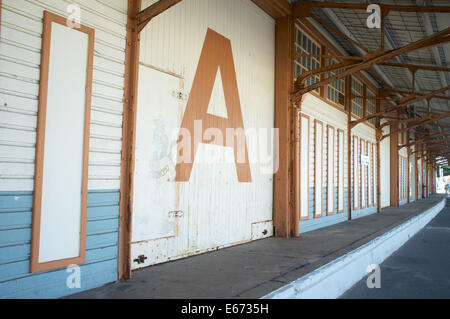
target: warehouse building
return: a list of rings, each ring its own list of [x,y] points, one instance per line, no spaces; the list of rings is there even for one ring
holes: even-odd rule
[[[273,236],[296,237],[313,230],[380,212],[384,207],[399,206],[434,194],[437,165],[448,163],[449,91],[448,45],[450,30],[445,16],[450,8],[437,1],[383,1],[368,11],[368,5],[353,1],[323,2],[267,0],[0,0],[0,298],[56,298],[74,293],[67,277],[79,271],[82,275],[80,291],[131,277],[133,270]]]

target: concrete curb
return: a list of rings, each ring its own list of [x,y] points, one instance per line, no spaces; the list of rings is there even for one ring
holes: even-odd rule
[[[340,257],[286,285],[262,297],[264,299],[311,299],[315,298],[328,299],[337,298],[350,288],[367,274],[366,269],[368,265],[381,263],[430,222],[445,207],[446,197],[441,202],[419,215],[414,217],[389,231],[354,250]]]

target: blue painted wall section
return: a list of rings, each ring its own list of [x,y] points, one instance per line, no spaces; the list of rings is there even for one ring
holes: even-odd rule
[[[377,213],[377,206],[373,206],[367,207],[363,209],[359,209],[355,210],[352,208],[354,207],[353,200],[354,196],[353,195],[353,190],[352,192],[351,215],[352,220],[367,216],[372,214]],[[359,189],[359,203],[361,203],[362,194],[361,190],[361,186]]]
[[[399,206],[401,206],[407,204],[408,200],[406,199],[399,201]]]
[[[299,227],[300,233],[304,233],[321,228],[333,225],[339,223],[347,221],[347,188],[344,188],[344,212],[340,213],[336,213],[338,204],[337,201],[337,188],[335,188],[334,193],[334,208],[335,214],[327,216],[327,188],[324,188],[323,193],[323,216],[318,218],[314,218],[314,204],[315,198],[314,187],[311,187],[309,193],[309,220],[300,221],[300,225]]]
[[[67,279],[70,274],[64,269],[33,274],[29,274],[29,268],[32,206],[33,196],[32,192],[0,192],[0,298],[55,298],[98,287],[117,280],[118,235],[119,221],[119,200],[120,194],[118,190],[111,190],[107,191],[92,191],[88,193],[86,256],[86,263],[80,266],[81,270],[81,289],[69,289],[66,284]]]

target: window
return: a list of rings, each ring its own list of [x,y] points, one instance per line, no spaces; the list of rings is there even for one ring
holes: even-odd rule
[[[366,101],[366,115],[370,115],[376,113],[376,95],[371,92],[372,91],[367,90],[367,97],[368,97]],[[376,118],[371,118],[373,119],[369,119],[368,122],[375,126],[376,124]]]
[[[321,55],[321,47],[303,32],[300,28],[296,26],[296,38],[295,45],[297,52],[302,54]],[[320,57],[308,57],[304,56],[296,59],[294,63],[295,80],[302,74],[308,71],[318,69],[321,65],[321,61]],[[316,83],[320,82],[320,75],[309,76],[305,81],[305,86],[309,86]],[[319,87],[314,91],[319,92]]]
[[[351,109],[352,114],[358,117],[363,117],[363,99],[360,97],[354,97],[352,96]],[[351,87],[352,95],[359,96],[363,96],[363,86],[361,82],[352,77],[352,83]]]
[[[329,100],[337,104],[344,106],[345,86],[345,80],[346,79],[342,78],[340,79],[332,82],[328,85],[327,90],[327,94],[328,100]],[[328,74],[328,78],[334,76],[343,72],[343,69],[338,69],[327,73]],[[337,61],[333,59],[329,59],[328,63],[331,65],[337,64]]]

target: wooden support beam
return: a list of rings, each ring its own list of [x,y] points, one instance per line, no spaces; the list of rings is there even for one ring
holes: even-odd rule
[[[390,200],[391,206],[395,207],[399,206],[399,175],[398,168],[399,170],[398,151],[398,139],[399,127],[398,122],[395,122],[390,125],[390,186]]]
[[[295,53],[295,58],[306,57],[322,58],[329,59],[347,60],[362,61],[362,59],[361,57],[353,56],[333,55],[329,54],[321,54],[323,55],[316,54],[311,54],[301,53],[297,51]]]
[[[292,12],[292,7],[291,5],[288,1],[284,0],[251,0],[274,19],[285,18],[283,17],[291,16]]]
[[[302,95],[319,87],[323,86],[347,76],[371,67],[372,66],[386,61],[401,55],[415,51],[420,49],[426,46],[430,46],[437,45],[436,43],[442,38],[450,33],[450,28],[446,28],[446,29],[442,31],[415,42],[407,45],[403,47],[386,52],[381,52],[380,55],[377,55],[360,64],[341,73],[335,75],[317,83],[311,85],[307,87],[301,88],[295,91],[293,95],[294,102],[301,98]],[[450,41],[449,37],[447,41]]]
[[[393,120],[399,123],[406,123],[422,121],[427,119],[431,119],[432,118],[431,116],[427,116],[427,117],[414,118],[402,119],[395,119]],[[393,123],[393,121],[389,121],[382,124],[381,127],[384,127],[389,125]]]
[[[358,120],[353,121],[351,124],[356,125],[363,122],[375,117],[383,116],[384,114],[389,113],[395,110],[397,110],[403,107],[406,107],[411,104],[430,98],[434,97],[434,96],[447,91],[448,90],[450,90],[450,86],[448,86],[441,89],[432,92],[425,95],[422,95],[417,97],[416,98],[414,94],[406,97],[401,100],[403,101],[401,104],[390,107],[384,110],[364,117]]]
[[[352,201],[352,171],[351,167],[352,153],[352,136],[351,132],[352,128],[351,123],[351,101],[350,97],[351,91],[351,77],[347,76],[345,80],[345,85],[344,89],[345,91],[344,104],[345,110],[347,114],[347,191],[347,219],[350,220],[352,219],[351,212],[352,206],[353,208]]]
[[[275,45],[275,128],[279,130],[279,137],[277,144],[278,153],[275,157],[278,161],[278,169],[274,177],[274,197],[273,212],[275,236],[282,237],[291,237],[293,228],[292,221],[292,216],[294,209],[291,199],[292,187],[291,134],[293,107],[289,93],[293,88],[292,54],[293,38],[293,23],[291,17],[285,17],[276,20]]]
[[[414,154],[414,159],[415,183],[415,199],[417,202],[418,198],[418,165],[417,167],[418,159],[418,151],[416,147],[415,150],[415,151],[411,153]]]
[[[303,84],[305,80],[309,77],[313,75],[320,74],[338,69],[347,68],[353,66],[354,66],[359,62],[356,62],[352,60],[353,61],[346,61],[339,63],[331,65],[327,65],[322,67],[318,69],[308,71],[300,75],[298,79],[299,83]]]
[[[433,92],[422,92],[420,93],[416,92],[414,93],[410,91],[402,90],[391,88],[387,89],[383,89],[390,92],[397,93],[404,95],[411,95],[420,96],[424,96]],[[450,97],[437,95],[435,95],[430,98],[435,99],[445,99],[450,100]]]
[[[293,4],[293,8],[294,14],[296,18],[301,17],[307,17],[311,15],[311,8],[319,8],[340,9],[367,10],[368,4],[362,3],[347,3],[325,2],[318,2],[300,1]],[[388,11],[407,12],[418,12],[441,13],[450,13],[450,6],[422,6],[400,5],[393,5],[379,4],[382,10]]]
[[[414,146],[418,144],[429,145],[440,143],[444,143],[448,141],[450,141],[450,138],[445,138],[447,139],[429,139],[427,140],[423,139],[410,143],[403,145],[399,145],[398,148],[401,149],[401,148]]]
[[[137,103],[138,71],[139,63],[140,41],[139,33],[137,29],[137,15],[141,7],[141,1],[137,0],[128,0],[128,13],[125,60],[124,95],[122,135],[121,172],[120,186],[119,239],[118,264],[118,279],[131,279],[131,249],[132,215],[133,181],[134,173],[135,135]]]
[[[434,66],[421,65],[411,64],[395,63],[389,62],[384,62],[379,64],[379,65],[395,67],[406,68],[410,69],[413,68],[417,70],[424,70],[435,71],[450,72],[450,68],[446,67]]]
[[[382,134],[382,130],[380,127],[380,117],[376,118],[376,151],[377,161],[376,165],[377,179],[377,209],[378,213],[381,213],[382,209],[380,208],[382,207],[381,202],[381,174],[380,169],[381,165],[380,158],[380,143]],[[380,101],[376,101],[376,112],[380,111],[381,105],[380,106]]]
[[[137,14],[137,18],[138,30],[139,34],[145,26],[155,17],[168,9],[182,1],[183,0],[161,0],[151,5]]]
[[[428,120],[425,121],[403,129],[399,130],[398,133],[408,132],[408,131],[413,129],[417,127],[423,126],[430,123],[434,122],[438,120],[446,117],[450,117],[450,112],[448,112],[437,116],[433,116],[432,119]],[[393,135],[393,133],[389,133],[389,134],[383,136],[382,139]]]

